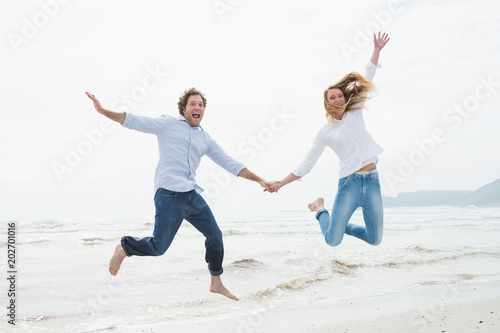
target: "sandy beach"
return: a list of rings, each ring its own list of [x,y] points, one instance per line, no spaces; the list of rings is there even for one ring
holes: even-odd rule
[[[498,240],[500,229],[500,211],[496,209],[473,209],[440,207],[420,209],[388,209],[384,242],[375,248],[347,236],[340,247],[328,247],[321,237],[317,223],[308,212],[263,213],[245,217],[220,219],[226,251],[223,282],[241,300],[237,302],[209,292],[209,276],[204,259],[203,237],[187,223],[182,226],[171,248],[161,257],[128,257],[116,278],[108,273],[108,261],[121,235],[149,235],[152,226],[149,221],[130,221],[69,223],[54,221],[20,222],[17,232],[21,259],[18,287],[16,327],[7,324],[5,318],[0,321],[0,332],[86,332],[152,333],[173,332],[281,333],[324,332],[347,333],[498,332],[500,327],[500,252]],[[354,221],[361,221],[361,215],[357,212],[353,217]],[[5,280],[0,283],[2,290],[8,288]]]
[[[459,333],[482,332],[498,332],[500,328],[500,296],[493,289],[491,298],[468,300],[459,299],[448,302],[439,297],[435,298],[425,297],[429,300],[412,309],[405,299],[405,294],[389,302],[386,298],[373,299],[369,307],[364,301],[360,303],[354,301],[343,305],[341,312],[359,313],[359,316],[345,314],[345,319],[322,324],[303,325],[289,332],[328,332],[351,333],[379,332],[384,333],[443,332]]]
[[[149,323],[125,327],[109,327],[108,331],[127,332],[244,332],[266,333],[271,332],[290,332],[294,333],[311,332],[362,333],[370,332],[391,333],[444,332],[449,333],[498,332],[500,325],[500,283],[489,283],[487,284],[473,284],[465,286],[430,286],[402,293],[347,300],[334,301],[330,300],[297,306],[274,307],[263,302],[255,310],[237,315],[220,316],[207,319]],[[238,304],[234,304],[235,309],[249,301],[244,298]],[[219,302],[226,302],[223,298]]]
[[[500,297],[494,298],[446,305],[443,307],[436,307],[440,310],[435,314],[429,312],[424,313],[417,310],[401,313],[386,313],[380,310],[380,313],[370,318],[364,319],[350,320],[325,326],[317,330],[304,328],[295,332],[306,332],[310,331],[329,332],[361,333],[368,332],[398,333],[407,332],[447,332],[456,333],[483,332],[498,332],[500,329]]]

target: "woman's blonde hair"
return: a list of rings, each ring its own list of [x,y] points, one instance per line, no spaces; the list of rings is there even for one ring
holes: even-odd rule
[[[362,108],[362,104],[372,97],[368,94],[376,91],[374,84],[356,72],[351,72],[336,83],[328,87],[324,92],[324,105],[329,125],[334,121],[336,115],[339,111],[336,110],[334,105],[328,101],[328,91],[332,89],[338,89],[342,91],[346,102],[343,106],[343,111],[347,112],[359,110]]]

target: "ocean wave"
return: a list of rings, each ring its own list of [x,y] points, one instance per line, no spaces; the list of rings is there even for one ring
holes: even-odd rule
[[[439,249],[427,248],[416,245],[402,250],[402,254],[396,257],[390,258],[386,261],[382,262],[380,266],[391,267],[396,267],[410,265],[418,265],[434,263],[450,260],[454,260],[466,256],[476,255],[480,252],[472,248],[454,249]]]
[[[22,321],[29,323],[32,322],[36,322],[47,321],[59,318],[59,316],[41,315],[39,315],[35,317],[26,317],[22,318]]]
[[[33,221],[31,227],[32,227],[36,229],[51,229],[60,228],[64,226],[65,225],[61,223],[54,220],[42,220],[40,221]]]
[[[450,284],[450,280],[448,279],[440,280],[431,280],[419,282],[418,281],[417,286],[431,286],[446,285]],[[470,281],[478,278],[482,276],[479,275],[465,274],[466,273],[462,274],[455,275],[455,279],[453,279],[456,284],[457,281]]]
[[[51,242],[51,240],[45,239],[39,239],[41,240],[36,240],[20,241],[16,241],[16,243],[15,244],[19,246],[34,245],[42,244]],[[3,242],[5,243],[0,243],[0,248],[7,248],[8,245],[7,242]]]
[[[363,265],[355,264],[347,264],[339,260],[334,259],[331,263],[331,270],[337,274],[340,275],[346,276],[350,276],[354,275],[355,271],[359,268],[363,267]]]
[[[273,296],[280,293],[284,291],[291,291],[304,289],[312,284],[326,280],[330,279],[334,275],[332,270],[325,267],[320,267],[314,272],[310,274],[293,279],[289,281],[278,284],[275,286],[256,292],[252,297],[259,299],[268,297]]]
[[[40,240],[36,240],[20,242],[17,242],[18,245],[36,245],[46,243],[52,242],[51,241],[46,239],[42,239]]]
[[[279,283],[273,286],[256,292],[249,296],[258,299],[269,297],[274,297],[284,293],[296,291],[305,289],[323,281],[341,277],[348,278],[355,278],[359,277],[359,273],[366,269],[398,269],[410,266],[415,266],[433,264],[451,260],[455,260],[471,256],[483,255],[499,257],[500,255],[496,249],[477,249],[469,247],[455,248],[435,248],[417,244],[401,248],[395,248],[386,252],[371,252],[361,251],[357,253],[350,253],[342,258],[330,259],[321,263],[309,273],[303,272],[297,277],[287,281]],[[471,280],[477,278],[473,275],[464,273],[457,276],[458,280]],[[298,275],[297,271],[291,268],[290,275]],[[247,268],[254,262],[250,261]]]
[[[253,269],[266,266],[265,264],[259,261],[252,258],[248,259],[245,259],[234,261],[229,265],[233,267],[244,268],[249,268]]]
[[[80,239],[80,242],[84,245],[91,245],[102,244],[102,243],[111,241],[116,239],[105,239],[98,237],[94,237],[90,238],[86,238]]]
[[[492,210],[488,209],[470,209],[459,207],[435,207],[431,209],[425,207],[417,209],[411,209],[407,208],[399,210],[386,209],[387,224],[413,224],[415,223],[424,225],[429,224],[444,223],[451,224],[454,222],[490,222],[494,222],[500,220],[500,212],[497,208]]]
[[[238,236],[253,235],[272,236],[295,235],[313,235],[321,233],[319,227],[315,226],[311,228],[303,227],[289,226],[285,228],[283,227],[277,227],[273,225],[261,228],[245,228],[235,229],[237,228],[229,229],[223,230],[223,237]]]
[[[274,296],[283,292],[287,292],[301,290],[305,289],[317,283],[332,279],[339,276],[350,277],[355,275],[357,269],[361,268],[363,265],[347,264],[339,260],[334,259],[325,265],[319,267],[312,272],[285,282],[280,283],[272,287],[254,293],[253,297],[259,299],[267,297]]]
[[[240,230],[230,229],[231,230],[227,230],[223,231],[223,237],[236,236],[238,236],[247,234],[249,233]]]
[[[471,280],[475,279],[477,275],[467,274],[463,273],[465,274],[460,274],[458,275],[459,279],[468,281]]]
[[[436,248],[415,244],[402,248],[395,248],[387,252],[367,253],[366,252],[354,253],[343,259],[346,264],[356,264],[365,267],[383,267],[396,268],[411,265],[421,265],[430,264],[473,256],[483,255],[496,257],[500,256],[498,249],[490,248],[473,248],[466,246],[459,248]]]
[[[38,234],[69,233],[73,233],[78,232],[87,226],[71,223],[62,223],[58,221],[54,220],[41,220],[27,223],[22,222],[17,224],[20,233],[27,234]]]

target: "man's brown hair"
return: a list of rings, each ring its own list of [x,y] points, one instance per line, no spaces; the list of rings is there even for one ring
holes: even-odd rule
[[[190,96],[197,95],[201,96],[201,97],[203,101],[204,107],[206,107],[207,101],[203,93],[194,88],[190,88],[190,89],[185,90],[183,94],[179,99],[178,103],[177,103],[180,115],[184,115],[184,111],[185,111],[188,100]]]

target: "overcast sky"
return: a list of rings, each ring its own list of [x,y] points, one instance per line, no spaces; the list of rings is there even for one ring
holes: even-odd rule
[[[208,103],[202,125],[226,151],[265,179],[281,179],[297,166],[305,156],[318,129],[325,123],[322,91],[350,71],[362,71],[372,52],[371,32],[381,29],[392,37],[380,57],[381,68],[373,79],[379,94],[368,103],[365,120],[370,133],[385,150],[378,163],[384,196],[419,190],[472,190],[500,178],[500,155],[496,153],[500,138],[498,105],[500,101],[500,43],[500,4],[495,1],[274,1],[254,0],[112,1],[42,0],[38,1],[0,1],[1,54],[0,71],[0,220],[104,220],[110,218],[153,219],[153,178],[158,156],[155,137],[112,125],[96,112],[84,92],[93,92],[106,108],[154,117],[163,114],[177,115],[176,101],[185,88],[196,87],[205,93]],[[229,175],[205,156],[198,171],[197,180],[216,215],[223,216],[275,210],[306,209],[307,203],[322,195],[329,207],[333,202],[338,176],[338,158],[327,148],[313,170],[302,181],[286,186],[277,194],[262,193],[257,184]]]

